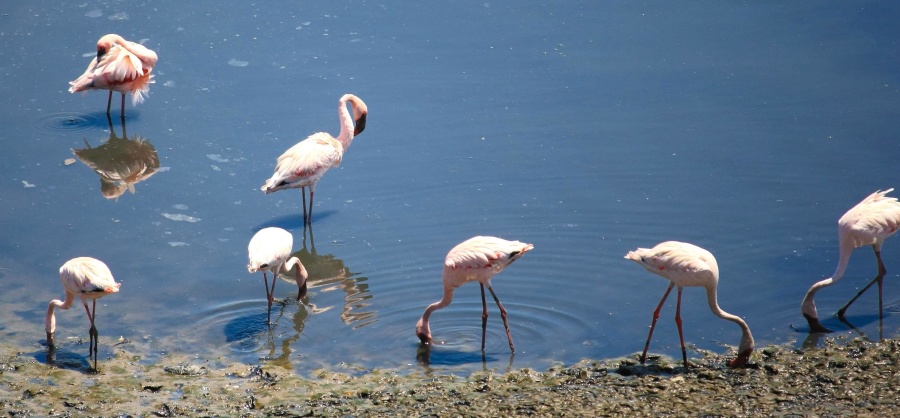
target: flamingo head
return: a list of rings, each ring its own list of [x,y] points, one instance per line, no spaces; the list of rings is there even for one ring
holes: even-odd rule
[[[354,121],[354,136],[362,133],[366,126],[367,106],[363,101],[356,96],[351,94],[346,94],[342,99],[350,103]]]
[[[119,35],[113,34],[107,34],[102,37],[98,40],[97,47],[97,60],[100,61],[105,54],[116,44],[124,40]]]
[[[431,343],[432,339],[430,331],[430,327],[428,323],[426,323],[422,317],[416,324],[416,336],[420,339],[421,343],[427,345]]]
[[[729,362],[728,366],[733,368],[737,368],[745,366],[748,362],[753,351],[754,347],[753,348],[754,343],[752,337],[753,336],[745,336],[741,341],[738,348],[738,356],[734,359]]]
[[[822,325],[818,318],[808,314],[804,313],[804,317],[807,319],[810,329],[809,333],[829,333],[834,332]]]

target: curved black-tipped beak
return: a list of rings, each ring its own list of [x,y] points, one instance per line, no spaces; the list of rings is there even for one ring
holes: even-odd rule
[[[362,113],[361,115],[355,122],[354,136],[358,135],[363,132],[364,128],[365,130],[367,113]]]
[[[809,324],[810,328],[810,333],[829,333],[834,332],[827,328],[822,325],[818,318],[812,317],[806,314],[804,316],[807,320]]]
[[[297,299],[298,301],[302,298],[306,296],[308,288],[306,283],[304,283],[299,289]]]

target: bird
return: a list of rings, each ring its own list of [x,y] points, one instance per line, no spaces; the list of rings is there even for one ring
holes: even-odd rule
[[[119,292],[121,284],[115,281],[108,267],[102,261],[89,257],[78,257],[67,261],[60,267],[60,279],[65,290],[65,301],[53,300],[49,302],[45,320],[45,325],[48,346],[51,350],[55,348],[55,319],[54,308],[69,309],[72,305],[77,294],[83,304],[91,325],[89,331],[90,338],[89,355],[94,361],[94,370],[97,370],[97,356],[98,332],[95,326],[95,318],[96,300],[109,294]],[[89,299],[92,305],[88,307]]]
[[[731,367],[742,367],[747,363],[754,348],[754,341],[747,323],[739,317],[723,311],[719,306],[717,299],[717,289],[719,272],[716,260],[710,252],[693,244],[675,241],[665,241],[650,249],[639,248],[626,254],[625,258],[634,261],[649,271],[659,275],[671,282],[653,313],[652,321],[640,362],[644,364],[652,335],[662,307],[673,287],[677,286],[678,292],[675,320],[678,329],[684,366],[687,371],[688,366],[682,328],[682,322],[680,313],[682,290],[688,286],[699,286],[705,288],[710,309],[716,316],[734,322],[740,326],[742,335],[738,348],[738,357],[727,364]]]
[[[297,257],[291,257],[293,238],[291,233],[281,228],[275,227],[268,227],[260,230],[252,238],[248,246],[248,272],[253,273],[262,270],[267,297],[269,314],[267,318],[267,323],[271,322],[271,308],[274,298],[274,286],[279,273],[292,274],[299,289],[297,299],[299,300],[306,295],[308,273],[304,266]],[[266,271],[272,272],[274,278],[270,289],[267,280]]]
[[[469,281],[478,281],[480,286],[483,306],[482,323],[482,351],[484,351],[486,327],[488,313],[484,290],[486,285],[499,308],[508,339],[510,350],[515,353],[513,341],[509,329],[506,310],[499,300],[491,286],[491,278],[529,251],[534,248],[532,244],[488,236],[476,236],[461,243],[450,250],[445,259],[442,279],[444,291],[442,299],[428,306],[416,325],[416,334],[423,345],[428,345],[432,342],[429,320],[432,313],[447,306],[451,303],[455,289]]]
[[[314,133],[287,150],[278,158],[274,173],[260,189],[266,194],[292,188],[301,188],[303,199],[303,207],[304,225],[311,223],[314,192],[317,182],[330,168],[338,166],[355,136],[363,132],[366,124],[367,106],[363,101],[353,94],[345,94],[340,98],[338,111],[340,123],[340,133],[336,139],[326,132]],[[309,186],[309,211],[307,212],[305,189]],[[349,103],[353,113],[352,119],[346,107]]]
[[[846,311],[855,300],[874,284],[878,284],[879,304],[879,318],[882,318],[882,292],[883,278],[886,272],[881,256],[881,248],[885,240],[894,234],[900,226],[900,202],[894,197],[886,196],[895,189],[891,188],[884,191],[877,191],[871,194],[845,213],[838,221],[839,259],[836,269],[832,276],[813,284],[806,293],[801,305],[801,311],[809,324],[811,333],[827,333],[832,331],[820,324],[813,296],[821,289],[837,282],[843,275],[847,267],[850,256],[855,249],[867,245],[872,247],[876,255],[878,274],[836,313],[839,318],[843,318]]]
[[[80,77],[70,82],[69,92],[73,93],[91,90],[109,90],[109,94],[106,112],[109,116],[113,90],[122,93],[121,117],[124,121],[125,113],[125,95],[130,92],[132,96],[132,102],[134,106],[143,102],[144,96],[149,90],[149,85],[154,82],[152,72],[158,58],[156,53],[148,48],[138,43],[128,41],[115,34],[106,34],[97,41],[97,54]]]

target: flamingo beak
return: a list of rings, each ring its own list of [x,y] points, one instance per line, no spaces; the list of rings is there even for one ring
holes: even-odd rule
[[[367,112],[363,112],[357,119],[355,122],[354,136],[358,135],[363,132],[364,128],[365,130]]]
[[[304,283],[300,288],[298,292],[297,300],[299,301],[302,298],[306,296],[308,288],[306,283]]]
[[[737,368],[744,367],[748,362],[751,354],[753,350],[752,348],[744,351],[738,354],[737,358],[736,358],[728,363],[728,366],[732,368]]]
[[[424,333],[420,333],[416,335],[419,337],[420,341],[423,345],[430,345],[432,341],[431,336]]]
[[[834,332],[827,328],[822,325],[818,318],[811,316],[805,313],[804,316],[807,320],[809,324],[810,328],[810,333],[829,333]]]

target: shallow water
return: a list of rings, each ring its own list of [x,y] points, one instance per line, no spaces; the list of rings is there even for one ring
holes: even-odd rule
[[[642,349],[653,310],[667,283],[622,258],[627,251],[672,239],[694,242],[716,254],[721,273],[720,305],[747,320],[759,345],[806,338],[799,304],[808,286],[832,273],[837,260],[836,219],[871,191],[900,186],[898,171],[898,63],[894,58],[898,5],[877,3],[770,5],[564,2],[535,6],[474,2],[445,5],[351,2],[219,6],[212,2],[58,4],[42,1],[13,6],[0,21],[0,73],[4,76],[0,139],[1,181],[0,311],[4,338],[44,356],[42,322],[47,301],[62,296],[56,270],[69,258],[88,254],[107,262],[123,291],[100,300],[98,311],[101,358],[121,336],[146,352],[211,354],[253,363],[263,359],[302,372],[321,367],[417,367],[423,360],[413,328],[424,307],[440,298],[441,263],[449,248],[476,234],[492,235],[534,243],[535,249],[497,277],[493,287],[507,309],[518,353],[511,358],[497,309],[491,305],[485,358],[480,355],[480,297],[475,284],[460,288],[452,305],[433,316],[434,347],[427,368],[442,370],[525,367],[625,355]],[[357,93],[369,106],[368,125],[336,168],[319,183],[312,231],[303,229],[299,191],[259,192],[281,152],[315,131],[337,132],[336,101],[345,92]],[[69,95],[67,83],[84,71],[97,39],[107,32],[142,41],[160,55],[149,99],[137,108],[127,105],[126,134],[117,117],[106,121],[104,92]],[[309,296],[298,304],[294,284],[278,282],[271,332],[264,327],[266,305],[260,277],[246,272],[246,246],[254,232],[266,226],[280,226],[294,233],[294,248],[311,273]],[[153,175],[124,188],[116,180],[104,190],[96,166],[75,159],[72,149],[101,148],[112,137],[143,138],[156,154],[140,166]],[[682,313],[687,343],[720,352],[740,339],[737,327],[710,314],[700,289],[686,289]],[[830,315],[876,272],[871,250],[855,252],[844,280],[816,295],[821,315]],[[885,336],[898,330],[900,250],[889,240],[882,255],[887,266]],[[87,320],[79,307],[56,315],[63,353],[86,353]],[[878,335],[875,293],[862,297],[847,313],[850,323],[870,338]],[[678,355],[671,297],[650,346],[653,352]],[[851,329],[829,316],[824,323],[846,333]]]

